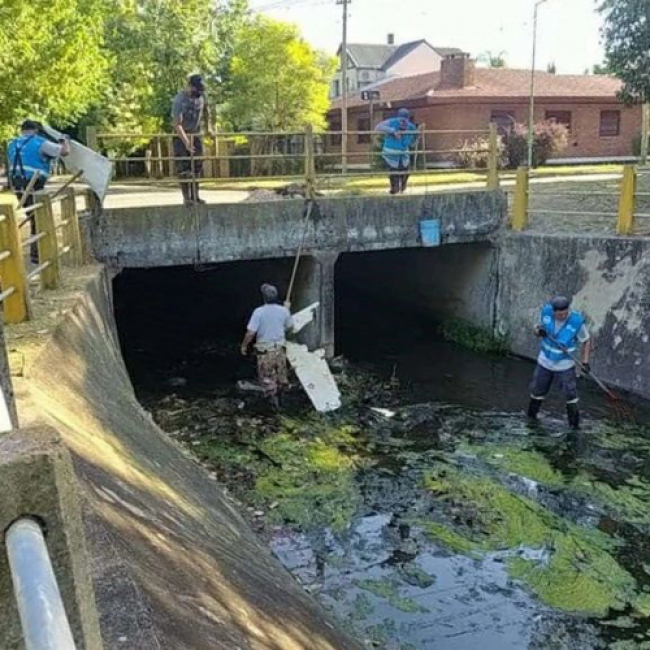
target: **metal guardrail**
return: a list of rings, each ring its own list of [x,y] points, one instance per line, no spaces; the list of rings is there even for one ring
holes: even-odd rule
[[[11,525],[5,535],[6,550],[20,618],[26,650],[75,650],[75,644],[52,565],[43,532],[39,524],[33,519],[23,518]]]
[[[0,194],[0,289],[0,300],[4,308],[4,319],[6,323],[19,323],[31,319],[31,307],[30,284],[36,278],[40,278],[42,290],[55,289],[60,285],[60,266],[64,263],[77,267],[83,263],[83,255],[79,219],[80,214],[77,208],[77,192],[69,186],[51,195],[42,192],[34,195],[37,203],[21,209],[11,193]],[[39,262],[35,268],[27,270],[25,260],[29,260],[29,247],[37,245]],[[35,234],[23,236],[22,228],[33,222]],[[85,191],[86,210],[92,200]]]
[[[549,193],[553,198],[570,197],[590,197],[595,196],[616,198],[618,205],[617,211],[566,210],[530,208],[530,199],[533,194],[530,187],[531,173],[528,168],[520,168],[517,173],[511,222],[512,230],[522,231],[527,228],[531,215],[547,216],[551,215],[600,219],[610,219],[618,235],[627,235],[640,234],[638,227],[639,221],[650,220],[650,214],[637,211],[638,200],[650,197],[650,192],[637,192],[637,184],[639,176],[650,175],[650,168],[639,168],[635,165],[626,165],[623,170],[618,191],[581,191],[556,191]]]
[[[174,182],[225,184],[241,181],[303,181],[309,168],[315,170],[314,182],[322,185],[385,175],[379,143],[383,136],[375,131],[328,131],[316,134],[310,126],[303,131],[283,132],[236,132],[204,137],[204,155],[174,156],[173,141],[177,136],[167,133],[150,134],[100,133],[93,126],[87,129],[87,142],[90,147],[104,153],[114,163],[121,182],[141,184],[154,184]],[[488,189],[496,189],[499,185],[499,142],[497,128],[494,124],[483,130],[429,130],[422,124],[417,132],[417,139],[412,151],[413,164],[408,174],[412,176],[427,176],[457,171],[484,175]],[[174,174],[177,163],[188,163],[192,170],[197,163],[203,166],[205,172],[199,177],[193,176],[180,179]],[[119,150],[129,150],[137,147],[142,155],[116,155]],[[480,165],[459,164],[468,158],[480,159]],[[433,169],[434,164],[454,165],[455,169]],[[343,138],[355,145],[346,147],[345,155],[341,146]],[[311,154],[314,162],[307,160]],[[132,171],[138,171],[136,179]]]

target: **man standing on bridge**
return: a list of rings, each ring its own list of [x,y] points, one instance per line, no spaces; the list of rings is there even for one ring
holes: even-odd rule
[[[174,156],[176,160],[177,173],[181,180],[181,188],[185,205],[189,207],[206,202],[199,198],[199,186],[198,179],[202,176],[204,151],[202,135],[204,123],[209,134],[212,130],[210,112],[205,99],[205,87],[201,76],[196,74],[189,77],[187,87],[175,96],[172,106],[172,114],[173,124],[176,135],[173,142]]]
[[[566,399],[568,420],[572,429],[577,430],[580,424],[579,400],[577,388],[576,361],[581,346],[580,361],[586,372],[590,372],[589,362],[592,349],[591,339],[585,323],[585,317],[579,312],[571,310],[571,301],[564,297],[557,297],[542,308],[540,321],[535,328],[536,335],[542,339],[540,352],[531,387],[531,394],[528,412],[529,418],[535,420],[555,378],[559,380],[560,387]]]
[[[258,376],[265,393],[275,407],[279,406],[279,391],[289,387],[286,351],[286,332],[293,330],[293,319],[288,308],[280,304],[278,289],[270,284],[264,284],[261,288],[264,304],[254,311],[247,327],[247,331],[241,346],[241,354],[247,356],[250,345],[254,340],[257,353]]]
[[[382,156],[390,170],[390,194],[394,195],[404,193],[407,187],[411,162],[410,148],[418,138],[418,129],[410,120],[410,114],[407,109],[403,108],[398,111],[397,117],[383,121],[376,128],[377,132],[384,134]]]
[[[70,152],[69,138],[64,138],[58,144],[40,135],[41,126],[37,121],[27,120],[22,123],[20,136],[10,141],[7,148],[7,155],[8,167],[7,174],[12,188],[20,201],[32,178],[37,174],[37,178],[32,187],[33,192],[43,190],[51,174],[52,163],[56,158],[68,156]],[[37,244],[32,244],[30,251],[31,262],[38,263]],[[30,218],[32,236],[36,234],[36,227],[33,211]],[[32,205],[34,201],[33,194],[25,199],[25,207]]]

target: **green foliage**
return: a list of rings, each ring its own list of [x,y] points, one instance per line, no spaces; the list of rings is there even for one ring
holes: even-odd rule
[[[543,166],[551,157],[562,152],[568,145],[568,130],[566,126],[553,121],[546,121],[535,124],[533,134],[533,167]],[[516,124],[505,132],[503,139],[508,168],[515,169],[528,163],[528,127],[521,124]]]
[[[650,102],[650,78],[648,74],[650,43],[650,4],[645,0],[603,0],[600,4],[600,11],[604,14],[605,22],[603,33],[608,71],[621,79],[624,84],[620,97],[627,103]]]
[[[29,3],[22,0],[4,0],[0,5],[0,138],[4,139],[15,132],[17,125],[29,116],[65,127],[84,112],[99,95],[105,82],[108,63],[102,43],[103,0],[33,0]]]
[[[444,339],[476,352],[489,353],[504,353],[507,349],[507,340],[503,337],[495,336],[490,332],[465,321],[458,319],[454,319],[446,322],[442,325],[441,332]]]
[[[325,128],[325,114],[329,105],[328,92],[330,81],[335,69],[335,60],[315,50],[301,38],[296,27],[261,16],[257,17],[241,27],[233,51],[226,88],[227,107],[226,114],[234,129],[250,129],[276,131],[303,129],[305,124],[311,123],[318,128]]]
[[[492,68],[498,69],[507,68],[507,63],[505,57],[506,52],[502,51],[498,53],[494,53],[490,51],[487,51],[478,57],[479,62],[484,63],[487,67]]]

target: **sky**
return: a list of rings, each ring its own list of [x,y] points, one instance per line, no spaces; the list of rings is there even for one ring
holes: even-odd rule
[[[495,54],[503,52],[509,67],[529,69],[531,65],[533,0],[352,0],[349,6],[349,43],[385,43],[389,33],[394,33],[397,44],[423,38],[433,45],[458,47],[476,56],[489,51]],[[539,8],[537,68],[544,69],[551,61],[556,64],[558,73],[579,74],[603,61],[604,56],[600,41],[601,18],[595,10],[596,0],[549,0]],[[251,8],[281,20],[298,24],[305,39],[318,48],[335,53],[341,40],[342,28],[342,7],[336,5],[336,0],[251,0]]]

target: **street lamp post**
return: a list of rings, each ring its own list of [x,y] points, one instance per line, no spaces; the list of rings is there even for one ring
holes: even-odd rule
[[[528,135],[528,166],[531,170],[533,166],[534,130],[535,91],[535,76],[536,60],[538,12],[540,5],[548,1],[546,0],[537,0],[534,7],[533,32],[532,66],[531,71],[530,100]]]

